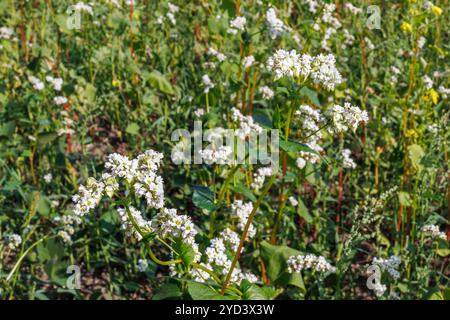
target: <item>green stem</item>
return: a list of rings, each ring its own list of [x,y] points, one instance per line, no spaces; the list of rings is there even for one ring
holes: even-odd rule
[[[221,294],[223,295],[231,278],[232,273],[236,265],[243,247],[248,231],[256,213],[256,212],[266,195],[269,191],[276,178],[276,175],[273,175],[264,189],[257,200],[254,207],[249,216],[243,231],[238,248],[237,249],[232,263],[222,287]]]

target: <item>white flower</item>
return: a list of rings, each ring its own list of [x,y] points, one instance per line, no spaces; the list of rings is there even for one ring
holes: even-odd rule
[[[307,254],[305,255],[292,256],[287,259],[288,271],[290,273],[299,273],[303,270],[307,269],[311,269],[318,272],[330,272],[334,273],[337,269],[327,262],[325,258],[321,256],[317,256],[313,254]]]
[[[427,224],[429,225],[424,225],[421,229],[421,231],[424,235],[429,236],[434,239],[440,239],[447,240],[447,237],[445,233],[440,231],[438,226],[437,225]]]
[[[147,260],[143,259],[139,259],[137,264],[136,267],[137,268],[139,272],[144,272],[146,271],[148,267],[148,263]]]
[[[232,214],[238,218],[238,222],[237,226],[239,230],[243,231],[249,217],[249,216],[253,209],[253,205],[251,202],[245,203],[241,200],[235,200],[235,201],[232,205]],[[252,223],[250,225],[247,236],[252,239],[256,233],[256,230]]]
[[[10,40],[12,37],[14,33],[14,30],[12,28],[4,27],[0,27],[0,39]]]
[[[219,62],[223,62],[226,58],[226,56],[222,53],[218,52],[218,51],[211,47],[209,47],[207,52],[208,54],[216,57],[219,61]]]
[[[331,54],[326,55],[320,54],[314,58],[312,64],[312,69],[311,76],[315,84],[320,84],[330,91],[334,90],[335,86],[342,82],[342,77],[335,65],[335,57]]]
[[[202,80],[205,88],[204,87],[204,92],[207,93],[213,88],[215,87],[215,85],[211,80],[207,74],[206,74],[202,76]]]
[[[243,64],[245,69],[249,68],[254,64],[255,60],[255,58],[251,55],[249,56],[247,56],[243,58]]]
[[[375,257],[373,260],[373,264],[374,264],[380,267],[383,271],[387,270],[391,277],[395,280],[399,279],[400,275],[400,274],[397,270],[399,266],[401,263],[401,258],[397,256],[393,255],[388,259],[384,259]]]
[[[228,29],[228,33],[235,34],[237,34],[238,31],[243,31],[245,27],[246,23],[246,18],[241,16],[239,16],[234,19],[230,21],[230,28]]]
[[[266,23],[269,29],[270,36],[272,39],[276,39],[282,33],[287,30],[281,20],[277,18],[276,12],[274,8],[269,8],[266,13]]]
[[[422,36],[417,40],[417,44],[418,48],[422,49],[424,46],[426,42],[426,38]]]
[[[194,111],[195,116],[199,118],[205,114],[205,110],[203,108],[199,108]]]
[[[266,176],[271,176],[273,175],[273,171],[271,167],[261,167],[263,168],[259,168],[253,175],[253,181],[251,185],[252,188],[257,191],[263,186],[265,179]]]
[[[235,132],[235,135],[241,139],[244,139],[249,136],[253,134],[254,135],[259,134],[263,131],[262,127],[255,123],[252,117],[250,116],[244,116],[239,110],[239,109],[233,107],[232,110],[232,118],[233,122],[237,123],[239,127]]]
[[[195,238],[197,231],[194,225],[191,220],[191,218],[186,215],[178,215],[176,209],[172,209],[162,208],[159,213],[154,220],[154,227],[155,233],[159,235],[162,238],[169,237],[182,239],[185,244],[195,245]]]
[[[272,89],[271,89],[267,86],[262,86],[259,90],[259,91],[262,95],[263,99],[269,100],[273,98],[274,97],[274,93]]]
[[[53,98],[54,103],[57,105],[63,105],[67,103],[68,101],[66,97],[62,96],[57,96]]]
[[[40,91],[44,89],[45,87],[44,83],[40,80],[37,78],[33,76],[31,76],[30,75],[29,80],[32,84],[34,89]]]
[[[47,173],[49,174],[44,175],[44,177],[43,177],[45,182],[48,183],[50,183],[52,181],[53,177],[51,173]]]
[[[127,207],[129,208],[118,208],[117,211],[121,221],[122,225],[122,229],[126,231],[126,235],[129,237],[133,235],[137,239],[135,240],[141,241],[142,237],[141,233],[135,228],[133,221],[129,217],[130,214],[131,216],[141,232],[146,233],[153,232],[152,224],[151,221],[147,221],[142,215],[140,211],[136,209],[132,206]]]
[[[60,78],[54,78],[50,76],[47,76],[46,79],[48,82],[52,84],[55,91],[60,91],[62,88],[63,80]]]
[[[355,132],[360,123],[368,123],[368,116],[367,112],[362,110],[355,106],[353,106],[349,103],[345,101],[344,107],[337,105],[333,106],[328,113],[328,116],[333,120],[333,126],[329,128],[329,132],[344,132],[350,129]]]
[[[345,3],[345,9],[349,11],[353,14],[356,15],[362,13],[363,11],[362,9],[355,6],[349,2],[347,3]]]
[[[12,234],[8,236],[7,235],[6,242],[8,243],[8,247],[12,250],[14,250],[20,246],[22,242],[22,238],[20,235],[16,234]]]
[[[356,168],[356,164],[353,159],[350,158],[351,152],[349,149],[343,149],[342,152],[342,164],[344,168],[349,168],[353,169]]]
[[[298,202],[296,198],[292,196],[291,195],[288,199],[290,203],[293,207],[297,207],[298,206]]]
[[[303,169],[306,165],[306,160],[304,158],[300,157],[296,159],[296,164],[298,168]]]
[[[425,87],[427,90],[431,90],[433,87],[433,82],[431,78],[427,75],[426,74],[423,78],[423,81],[425,85]]]
[[[92,16],[93,14],[93,10],[91,6],[91,5],[83,3],[84,2],[79,2],[73,6],[74,10],[80,12],[84,11],[86,12]]]
[[[166,4],[168,4],[169,10],[171,13],[177,13],[179,11],[179,7],[169,2]]]

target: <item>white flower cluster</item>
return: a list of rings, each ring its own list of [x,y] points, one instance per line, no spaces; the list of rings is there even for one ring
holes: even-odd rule
[[[230,21],[230,26],[228,30],[228,33],[235,34],[237,34],[239,30],[240,31],[243,31],[245,27],[246,23],[246,18],[241,16],[239,16],[234,19]]]
[[[213,164],[229,164],[230,162],[230,156],[232,156],[232,154],[233,150],[229,146],[225,146],[221,145],[220,146],[216,146],[216,144],[211,144],[211,145],[207,147],[207,148],[200,151],[199,152],[200,155],[205,162],[205,163],[210,165]]]
[[[330,4],[325,4],[321,18],[324,23],[332,25],[336,28],[340,28],[341,26],[341,24],[337,18],[333,16],[333,12],[334,13],[336,9],[336,5],[332,3]]]
[[[202,76],[202,80],[204,87],[204,93],[208,93],[210,90],[211,89],[215,87],[215,85],[211,80],[207,74],[206,74]]]
[[[138,242],[139,241],[142,240],[142,236],[134,226],[128,214],[130,214],[141,232],[146,233],[153,232],[152,224],[151,221],[148,221],[143,217],[141,212],[132,206],[125,208],[118,208],[117,211],[120,218],[122,224],[121,228],[125,231],[126,236],[129,237],[134,236]]]
[[[308,10],[312,13],[316,13],[319,6],[320,5],[320,1],[318,0],[304,0],[308,5]]]
[[[63,81],[62,78],[55,78],[51,76],[46,76],[46,80],[52,85],[55,91],[60,91],[62,88]]]
[[[271,167],[261,167],[263,168],[259,168],[253,175],[253,181],[251,184],[252,189],[256,190],[257,191],[261,189],[264,183],[266,175],[267,176],[271,176],[273,175],[273,171]]]
[[[211,270],[216,269],[223,275],[227,275],[232,263],[227,254],[227,248],[231,249],[233,255],[235,254],[240,241],[239,237],[234,231],[227,229],[220,233],[218,237],[212,239],[209,246],[205,251],[206,263],[202,263],[203,266]],[[256,276],[248,272],[243,272],[237,267],[233,270],[230,281],[239,284],[244,278],[253,283],[258,281]],[[211,276],[200,269],[193,268],[192,273],[197,281],[206,281]]]
[[[279,79],[284,76],[293,77],[297,77],[301,76],[305,79],[310,76],[315,84],[320,84],[330,91],[334,90],[335,86],[342,82],[342,77],[335,65],[336,61],[334,56],[331,54],[326,55],[320,54],[314,57],[307,54],[299,54],[294,50],[288,51],[281,49],[275,52],[267,61],[267,69],[275,74],[275,80]]]
[[[423,78],[423,80],[425,87],[427,90],[431,90],[433,87],[433,80],[427,75],[426,74]]]
[[[144,272],[146,271],[148,267],[148,263],[147,260],[143,259],[139,259],[137,264],[136,267],[137,268],[139,272]]]
[[[352,106],[350,103],[346,102],[343,107],[339,105],[334,105],[330,110],[328,114],[332,120],[334,125],[329,127],[330,133],[345,132],[349,129],[355,131],[361,122],[367,123],[369,119],[368,116],[367,111],[363,110],[356,106]]]
[[[324,121],[324,118],[318,109],[314,109],[310,106],[306,105],[301,105],[297,111],[296,109],[295,115],[302,127],[302,131],[306,137],[301,141],[317,152],[317,154],[312,152],[305,151],[301,151],[296,161],[297,166],[301,169],[305,167],[306,163],[309,162],[313,164],[317,163],[320,159],[319,153],[323,151],[319,144],[319,140],[323,137],[320,131],[320,127]]]
[[[74,10],[80,12],[84,11],[85,12],[91,15],[93,15],[93,10],[91,6],[91,5],[83,3],[84,2],[79,2],[73,6]]]
[[[349,2],[347,3],[345,3],[345,9],[349,11],[351,11],[349,12],[355,15],[362,13],[363,11],[362,9],[355,6]]]
[[[51,173],[47,173],[49,174],[45,174],[43,177],[43,178],[46,183],[50,183],[52,181],[53,177]]]
[[[32,85],[35,90],[40,91],[44,89],[45,87],[44,83],[40,80],[37,78],[33,76],[29,76],[29,81],[30,81]]]
[[[290,29],[286,28],[282,21],[278,18],[277,17],[275,9],[271,7],[267,10],[266,15],[266,24],[268,27],[271,39],[275,39],[279,36],[284,32],[289,30]]]
[[[248,69],[249,68],[254,64],[255,60],[254,56],[250,55],[251,56],[247,56],[243,58],[242,62],[244,66],[245,69]]]
[[[258,124],[254,122],[253,118],[250,116],[245,116],[241,113],[239,109],[233,107],[232,110],[232,114],[231,116],[233,121],[239,125],[239,128],[236,130],[235,135],[241,139],[244,139],[252,134],[258,134],[262,132],[264,130]]]
[[[344,168],[348,168],[353,169],[357,166],[353,159],[350,157],[351,153],[352,152],[348,149],[343,149],[341,159],[342,157],[342,164]]]
[[[6,241],[8,245],[8,247],[12,250],[14,250],[20,246],[22,242],[22,238],[20,235],[16,234],[11,234],[6,237]]]
[[[208,50],[208,54],[213,56],[216,57],[219,62],[222,62],[226,60],[226,55],[222,53],[219,52],[213,48],[209,47]]]
[[[260,87],[259,91],[261,94],[263,99],[269,100],[273,98],[274,97],[274,93],[272,89],[271,89],[267,86],[264,86]]]
[[[179,7],[169,2],[168,3],[168,8],[169,10],[166,15],[167,17],[174,26],[176,25],[176,21],[175,14],[179,11]]]
[[[238,222],[237,226],[240,231],[243,231],[248,220],[249,216],[253,209],[253,205],[251,202],[245,203],[241,200],[235,200],[235,201],[232,205],[232,214],[238,218]],[[254,224],[250,224],[247,235],[248,238],[252,238],[254,237],[256,233],[256,228],[252,225]]]
[[[298,204],[298,200],[293,196],[290,196],[288,199],[290,203],[293,207],[297,207],[299,203]]]
[[[401,263],[401,258],[397,256],[393,255],[388,259],[384,259],[375,257],[373,260],[373,264],[378,265],[383,271],[386,270],[394,280],[396,280],[400,278],[400,274],[397,270]]]
[[[317,256],[313,254],[308,254],[304,255],[293,256],[289,257],[287,261],[288,271],[290,273],[299,273],[305,269],[312,269],[318,272],[330,272],[334,273],[336,270],[332,265],[327,262],[325,258],[321,256]]]
[[[439,227],[436,225],[429,224],[427,225],[422,226],[421,231],[424,235],[429,236],[434,239],[440,239],[447,240],[447,237],[445,233],[440,231]]]
[[[68,99],[66,97],[62,96],[56,96],[53,98],[53,102],[57,105],[63,105],[67,103],[68,101]]]
[[[183,242],[191,245],[196,247],[195,238],[197,231],[194,225],[191,220],[187,215],[178,215],[176,209],[162,208],[155,218],[154,223],[154,230],[160,237],[165,238],[169,236],[174,238],[178,238],[183,240]]]
[[[14,33],[13,29],[12,28],[4,27],[0,27],[0,39],[10,40],[12,37]]]
[[[71,244],[72,242],[71,236],[75,233],[74,225],[80,225],[82,222],[81,217],[74,214],[67,214],[62,216],[58,216],[54,218],[54,222],[58,223],[58,224],[62,225],[63,229],[58,232],[58,236],[60,236],[64,242]]]

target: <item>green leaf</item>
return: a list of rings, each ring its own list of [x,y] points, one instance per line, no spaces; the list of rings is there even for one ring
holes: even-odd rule
[[[0,136],[11,137],[15,131],[16,126],[14,121],[10,121],[5,123],[0,126]]]
[[[305,144],[301,143],[291,140],[285,141],[284,139],[280,138],[279,145],[281,149],[287,152],[295,152],[295,153],[303,151],[305,152],[309,152],[314,154],[319,155],[316,151]]]
[[[174,249],[179,253],[180,257],[185,265],[188,266],[194,261],[195,257],[195,253],[191,245],[187,244],[180,240],[176,240],[174,244]]]
[[[255,284],[250,283],[248,280],[243,280],[240,286],[243,293],[243,300],[272,300],[276,298],[284,289],[277,289],[273,287],[267,286],[260,287]]]
[[[298,204],[297,211],[298,215],[305,219],[306,222],[310,224],[313,223],[313,218],[310,214],[307,208],[303,202],[302,199],[298,198],[297,197]]]
[[[140,128],[138,124],[136,123],[131,123],[127,126],[126,131],[126,132],[132,135],[137,135],[139,132]]]
[[[414,144],[408,147],[408,154],[411,161],[413,167],[420,172],[423,168],[423,166],[421,163],[422,158],[424,157],[425,153],[422,148],[422,147],[416,144]]]
[[[173,87],[167,79],[160,72],[155,70],[150,73],[144,73],[144,77],[147,82],[154,88],[160,91],[169,95],[175,95],[175,91]]]
[[[208,187],[200,186],[193,186],[194,191],[192,197],[192,201],[196,207],[208,210],[209,212],[213,211],[215,207],[213,197],[214,197],[212,192]]]
[[[58,137],[57,133],[53,132],[49,132],[51,133],[43,133],[39,134],[37,138],[37,142],[41,145],[44,145],[49,143],[56,139]]]
[[[280,246],[272,245],[265,241],[262,241],[260,249],[261,255],[266,265],[267,275],[271,281],[272,284],[284,286],[289,284],[296,286],[300,288],[304,291],[306,291],[301,274],[297,273],[290,274],[287,270],[287,264],[286,262],[289,257],[298,255],[302,254],[298,251],[293,249],[286,246]]]
[[[232,186],[231,188],[234,192],[242,194],[247,198],[253,202],[257,202],[255,201],[257,200],[255,196],[252,192],[251,190],[241,183],[239,183],[235,186]]]
[[[311,103],[315,105],[320,107],[321,106],[320,101],[319,101],[317,92],[305,86],[299,92],[301,96],[305,96],[310,99]]]
[[[235,297],[228,296],[226,295],[222,296],[220,293],[220,288],[213,289],[211,286],[205,284],[194,282],[189,282],[188,285],[188,291],[190,295],[193,300],[231,300]]]
[[[409,193],[401,191],[398,195],[400,204],[404,206],[410,206],[412,205],[412,201]]]
[[[161,300],[169,298],[178,298],[182,296],[182,292],[177,284],[172,283],[168,283],[163,285],[159,288],[157,293],[151,298],[154,300]]]
[[[440,290],[438,286],[432,288],[426,293],[425,298],[427,300],[444,300],[444,297]]]

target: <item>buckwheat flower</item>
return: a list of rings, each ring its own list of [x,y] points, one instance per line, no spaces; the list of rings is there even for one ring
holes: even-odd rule
[[[440,85],[438,89],[438,91],[441,95],[443,99],[446,99],[450,93],[450,89],[446,88],[442,85]]]
[[[115,192],[119,189],[119,185],[117,181],[115,176],[108,173],[103,173],[102,175],[102,179],[101,179],[104,184],[104,192],[108,197],[112,198],[114,193]]]
[[[207,74],[206,74],[202,76],[202,78],[203,84],[205,88],[204,89],[204,93],[208,93],[210,90],[211,89],[215,87],[215,85],[211,80]]]
[[[149,171],[144,174],[140,177],[139,181],[135,182],[133,186],[135,193],[138,197],[145,197],[148,206],[158,209],[162,208],[164,204],[164,196],[163,181],[162,177],[153,171]]]
[[[55,91],[60,91],[62,88],[63,80],[60,78],[54,78],[50,76],[47,76],[46,78],[47,82],[51,83]]]
[[[213,56],[217,58],[220,61],[218,62],[222,62],[226,60],[226,55],[223,55],[225,54],[219,52],[213,48],[211,47],[209,47],[207,53],[208,51],[208,54]]]
[[[399,75],[401,72],[397,67],[393,66],[391,66],[391,69],[394,74]]]
[[[30,75],[29,80],[35,90],[40,91],[44,89],[45,87],[44,83],[40,80],[37,78],[33,76],[31,76]]]
[[[237,251],[240,241],[239,235],[235,232],[228,228],[224,230],[219,234],[219,238],[223,239],[224,242],[229,245],[231,249],[235,252]]]
[[[192,245],[196,244],[195,243],[195,238],[197,231],[194,225],[191,220],[191,218],[186,215],[178,215],[176,209],[162,208],[155,218],[154,221],[155,224],[154,229],[156,234],[163,238],[168,237],[177,238],[181,239],[185,243]]]
[[[173,13],[172,12],[168,12],[167,11],[166,16],[172,24],[173,25],[175,26],[176,24],[176,19]]]
[[[350,154],[351,156],[351,151],[348,149],[344,149],[343,148],[341,157],[342,159],[342,164],[344,168],[348,168],[352,169],[356,168],[356,164],[352,158],[351,160]]]
[[[318,6],[319,8],[320,2],[321,1],[315,0],[305,0],[305,1],[308,5],[308,10],[312,13],[316,13],[317,11]]]
[[[438,239],[447,240],[447,237],[445,233],[440,231],[438,226],[436,225],[429,224],[427,225],[422,226],[421,231],[425,236],[428,236],[434,239]]]
[[[424,84],[425,84],[425,88],[428,90],[431,90],[433,87],[433,80],[427,75],[425,75],[422,80],[423,80]]]
[[[395,280],[399,279],[400,275],[400,274],[397,270],[399,266],[401,263],[401,258],[397,256],[393,255],[388,259],[384,259],[375,257],[373,260],[373,264],[378,265],[384,272],[384,270],[388,271],[389,275]]]
[[[266,66],[269,71],[273,72],[276,80],[277,80],[284,76],[292,77],[296,77],[300,76],[307,77],[311,71],[311,66],[312,60],[311,56],[306,54],[300,55],[294,50],[288,51],[281,49],[275,52],[267,61],[267,65]]]
[[[334,26],[336,28],[340,28],[341,26],[341,24],[337,18],[333,16],[333,12],[334,13],[336,9],[336,5],[331,3],[332,4],[325,4],[322,14],[322,16],[321,18],[323,22]]]
[[[235,202],[231,205],[232,207],[232,215],[237,217],[238,218],[238,222],[237,226],[239,230],[243,231],[249,217],[249,216],[253,209],[253,205],[251,202],[245,203],[241,200],[235,200]],[[256,230],[252,223],[250,226],[248,230],[248,235],[247,233],[248,238],[253,238],[256,233]]]
[[[241,16],[237,16],[236,18],[230,21],[230,26],[228,30],[228,33],[235,34],[237,34],[238,31],[243,31],[245,28],[246,22],[246,18]]]
[[[280,19],[277,18],[276,12],[274,8],[269,8],[266,13],[266,24],[269,30],[270,35],[271,39],[275,39],[283,33],[286,29],[283,23]]]
[[[179,11],[179,7],[169,2],[167,3],[168,5],[169,11],[172,13],[177,13]]]
[[[141,212],[132,206],[130,206],[127,208],[119,207],[117,210],[119,217],[121,221],[121,229],[125,231],[126,236],[130,237],[133,236],[138,241],[142,240],[142,236],[140,232],[136,229],[131,219],[129,219],[129,213],[142,233],[147,233],[155,231],[152,226],[152,222],[147,220],[143,217]]]
[[[356,15],[361,13],[364,11],[360,8],[359,8],[348,2],[349,3],[345,3],[345,9],[347,10],[354,15]]]
[[[418,48],[422,49],[424,46],[426,42],[426,38],[422,36],[417,40],[417,44]]]
[[[376,296],[378,297],[382,296],[387,289],[386,285],[379,283],[381,282],[377,282],[373,285],[373,289],[374,291]]]
[[[232,113],[231,117],[233,121],[233,122],[237,123],[239,127],[238,128],[235,132],[235,135],[241,139],[244,139],[252,134],[254,135],[257,134],[261,133],[263,131],[262,127],[255,123],[252,117],[250,116],[244,116],[239,110],[239,109],[233,107],[232,109]]]
[[[8,236],[7,235],[6,242],[8,243],[8,247],[12,250],[14,250],[20,246],[22,242],[22,238],[20,235],[16,234],[12,234]]]
[[[300,151],[299,154],[299,156],[296,161],[296,164],[298,168],[303,169],[306,165],[307,162],[314,164],[318,163],[320,161],[320,157],[319,155],[312,152],[306,151]]]
[[[229,164],[230,162],[230,158],[232,155],[233,151],[230,146],[217,146],[213,144],[204,149],[198,152],[207,165],[216,164]]]
[[[311,269],[317,272],[325,273],[328,272],[334,273],[337,269],[327,262],[325,258],[321,256],[317,256],[313,254],[305,254],[307,255],[290,256],[287,261],[288,269],[288,273],[299,273],[304,270]]]
[[[263,168],[259,168],[253,175],[253,181],[251,184],[252,189],[256,190],[257,191],[262,188],[262,187],[264,183],[266,175],[267,176],[271,176],[273,175],[273,171],[271,167],[261,167]]]
[[[63,241],[64,242],[70,244],[72,243],[72,239],[70,234],[68,232],[64,230],[60,230],[60,232],[59,230],[57,234]]]
[[[44,177],[43,177],[45,182],[48,183],[50,183],[52,181],[53,177],[51,173],[47,173],[49,174],[44,175]]]
[[[96,181],[94,178],[89,178],[87,182],[86,186],[80,185],[78,192],[78,194],[73,196],[72,198],[74,205],[73,211],[77,215],[81,216],[87,213],[91,210],[95,208],[99,203],[103,194],[104,186],[103,182]]]
[[[245,69],[249,68],[254,64],[255,60],[255,58],[251,55],[249,56],[247,56],[243,58],[243,62],[242,62],[244,66]]]
[[[298,202],[296,198],[292,196],[291,195],[288,199],[290,203],[293,207],[297,207],[298,206]]]
[[[296,164],[299,169],[303,169],[306,165],[306,160],[304,158],[300,157],[296,159]]]
[[[83,3],[84,2],[79,2],[73,6],[74,10],[79,12],[83,12],[83,11],[91,15],[92,17],[93,13],[93,10],[91,6],[91,5]]]
[[[139,272],[144,272],[146,271],[148,267],[148,263],[146,259],[139,259],[137,264],[136,267],[137,268]]]
[[[137,176],[138,162],[134,160],[130,160],[127,156],[123,156],[114,152],[113,154],[108,155],[107,160],[105,167],[111,174],[127,180],[127,182],[131,183],[133,179]]]
[[[311,76],[315,84],[320,84],[330,91],[334,90],[335,86],[342,83],[342,77],[335,65],[335,57],[331,54],[326,55],[320,54],[314,58],[312,64],[312,69]]]
[[[272,89],[271,89],[267,86],[264,86],[260,87],[259,91],[261,94],[263,98],[263,99],[270,100],[274,97],[274,93]]]
[[[53,98],[54,103],[57,105],[63,105],[67,103],[68,101],[66,97],[62,96],[57,96]]]
[[[10,40],[12,37],[14,33],[14,30],[12,28],[4,27],[0,27],[0,39]]]
[[[194,111],[194,115],[199,118],[203,116],[205,114],[205,110],[203,108],[199,108]]]
[[[355,132],[360,123],[368,123],[368,115],[366,111],[363,111],[357,107],[350,104],[351,103],[345,102],[344,107],[337,105],[333,106],[328,113],[328,116],[333,120],[333,126],[329,128],[329,132],[344,132],[350,129]]]

